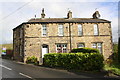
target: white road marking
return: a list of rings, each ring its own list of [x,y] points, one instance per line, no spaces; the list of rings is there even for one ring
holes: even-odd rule
[[[25,74],[21,73],[19,73],[19,74],[28,78],[32,78],[31,79],[33,78]]]
[[[0,65],[0,67],[7,68],[5,69],[11,70],[12,70],[12,69],[3,65]]]

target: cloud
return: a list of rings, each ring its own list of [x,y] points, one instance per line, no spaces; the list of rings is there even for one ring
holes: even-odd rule
[[[0,30],[3,31],[2,34],[3,43],[8,43],[12,42],[12,29],[14,28],[23,22],[25,22],[29,20],[29,19],[34,17],[34,15],[37,15],[37,17],[40,17],[41,12],[42,8],[45,8],[46,17],[56,18],[54,17],[60,18],[67,17],[67,15],[68,7],[73,13],[73,17],[87,18],[91,18],[93,13],[94,13],[97,7],[101,15],[101,18],[106,19],[112,21],[112,29],[113,37],[114,41],[117,41],[118,20],[117,7],[117,3],[112,2],[110,3],[106,2],[102,3],[96,2],[85,2],[89,0],[82,0],[83,2],[79,2],[78,0],[71,0],[67,1],[63,0],[45,0],[47,1],[40,0],[39,2],[35,0],[34,1],[25,6],[11,15],[1,22],[0,22],[2,27],[0,27]],[[21,2],[4,2],[4,4],[3,5],[1,1],[2,7],[2,9],[0,13],[3,17],[0,16],[0,18],[2,18],[14,11],[18,8],[25,4],[26,4],[26,0],[17,0]],[[98,0],[101,1],[107,1],[105,0]],[[27,0],[27,2],[30,1],[32,0]],[[91,0],[93,1],[95,0]]]

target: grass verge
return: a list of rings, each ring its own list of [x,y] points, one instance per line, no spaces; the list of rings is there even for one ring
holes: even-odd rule
[[[104,69],[105,70],[114,74],[120,76],[120,63],[116,62],[109,64],[105,64]]]

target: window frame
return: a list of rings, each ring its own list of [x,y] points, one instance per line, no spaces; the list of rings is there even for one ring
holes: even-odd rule
[[[64,28],[63,24],[59,24],[58,27],[58,36],[64,36]],[[60,32],[60,29],[61,29],[62,32]],[[60,27],[61,27],[62,28],[60,28]]]
[[[93,30],[94,28],[93,32],[94,30],[94,36],[98,36],[99,34],[99,29],[98,24],[94,24],[93,28],[94,26]]]
[[[47,35],[47,25],[46,24],[42,24],[42,37],[46,37]],[[44,33],[44,31],[45,31],[45,32]]]
[[[59,53],[58,50],[59,47],[61,50],[61,52],[60,53],[67,53],[67,43],[57,43],[56,46],[56,53]],[[66,49],[66,51],[64,52],[64,49]]]
[[[82,24],[78,24],[78,36],[83,36],[83,28]]]
[[[96,48],[93,49],[98,49],[100,52],[102,54],[103,53],[103,47],[102,44],[103,44],[102,42],[94,42],[92,43],[92,48],[93,48],[93,44],[96,44]],[[101,46],[98,45],[99,43]],[[101,47],[101,48],[100,47]],[[100,49],[99,48],[100,48]],[[101,50],[100,50],[101,49]]]

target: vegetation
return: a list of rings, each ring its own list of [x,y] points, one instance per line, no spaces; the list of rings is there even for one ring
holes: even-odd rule
[[[5,47],[8,49],[11,49],[12,51],[13,47],[13,44],[0,44],[0,46]]]
[[[120,38],[119,36],[118,48],[118,61],[120,64]]]
[[[75,48],[77,49],[73,49],[72,48],[71,53],[76,53],[80,52],[85,53],[99,53],[99,50],[98,49],[90,48]]]
[[[13,50],[13,44],[0,44],[0,51],[2,51],[2,47],[6,47],[6,49]]]
[[[118,44],[113,44],[113,59],[114,61],[118,61]]]
[[[35,56],[31,56],[33,57],[27,57],[26,63],[29,64],[39,65],[39,62]]]
[[[104,70],[105,70],[114,74],[119,75],[120,75],[120,63],[118,59],[120,58],[119,56],[118,58],[118,44],[115,44],[114,42],[113,47],[113,61],[112,59],[111,63],[105,63]]]
[[[120,76],[120,64],[118,62],[114,62],[111,64],[105,64],[104,69],[105,70],[112,73]]]
[[[50,54],[45,54],[44,57],[44,64],[45,66],[54,67],[59,67],[67,69],[72,69],[79,70],[88,71],[99,70],[103,68],[103,56],[101,54],[97,53],[48,53]]]

